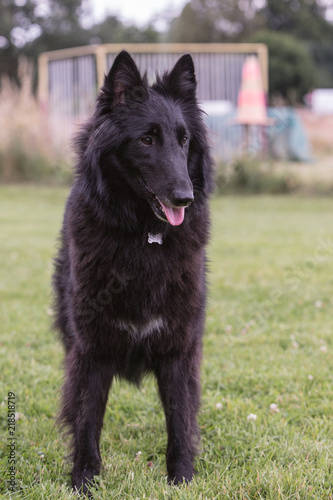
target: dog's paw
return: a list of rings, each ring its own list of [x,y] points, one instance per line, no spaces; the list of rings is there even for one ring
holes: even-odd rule
[[[171,485],[179,485],[183,483],[183,482],[188,483],[193,479],[194,471],[193,467],[192,465],[186,466],[183,465],[178,468],[173,468],[173,470],[169,471],[168,478],[168,483]]]
[[[87,469],[83,469],[82,471],[78,472],[72,472],[72,486],[75,492],[76,492],[80,495],[86,496],[88,498],[93,498],[92,488],[97,485],[96,484],[95,476],[99,473],[95,471]]]

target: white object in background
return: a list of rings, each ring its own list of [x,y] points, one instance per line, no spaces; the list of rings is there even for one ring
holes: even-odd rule
[[[202,101],[199,105],[203,111],[207,113],[210,116],[221,116],[229,114],[233,112],[234,108],[232,102],[224,100],[212,100],[208,101]]]
[[[311,93],[312,109],[315,113],[322,114],[329,114],[333,113],[333,89],[316,89]]]

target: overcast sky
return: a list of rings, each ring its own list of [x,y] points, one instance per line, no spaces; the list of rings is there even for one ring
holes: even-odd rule
[[[94,18],[94,21],[100,21],[108,13],[117,15],[123,22],[127,22],[142,26],[148,23],[152,19],[167,9],[172,11],[176,17],[181,12],[182,8],[187,2],[187,0],[107,0],[88,0],[88,4],[92,6]],[[161,23],[161,28],[163,28],[163,23]]]
[[[104,18],[106,13],[115,14],[124,22],[132,23],[142,27],[159,14],[164,13],[167,9],[173,13],[173,18],[180,14],[182,8],[189,0],[103,0],[86,0],[86,2],[92,6],[94,18],[94,21],[100,21]],[[333,0],[321,0],[322,3],[327,5],[330,7],[327,18],[331,21],[333,21]],[[157,28],[164,29],[165,23],[161,20],[156,26]]]

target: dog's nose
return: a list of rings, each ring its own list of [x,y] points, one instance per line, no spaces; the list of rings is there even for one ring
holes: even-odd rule
[[[186,207],[190,205],[193,201],[194,200],[193,191],[186,190],[186,191],[179,190],[174,192],[172,198],[172,202],[173,206],[178,207]]]

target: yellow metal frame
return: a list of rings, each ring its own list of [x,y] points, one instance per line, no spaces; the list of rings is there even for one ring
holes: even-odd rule
[[[107,54],[113,53],[117,53],[124,49],[131,53],[177,53],[181,54],[186,53],[206,53],[210,54],[215,53],[257,53],[261,68],[264,90],[268,93],[268,50],[266,45],[257,43],[221,44],[217,43],[207,44],[188,43],[184,44],[164,44],[111,44],[91,45],[59,50],[51,51],[40,54],[38,63],[39,67],[39,75],[38,94],[40,102],[47,102],[49,85],[48,78],[48,62],[54,60],[63,59],[94,54],[96,58],[97,77],[98,88],[103,84],[104,76],[107,71]]]

